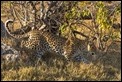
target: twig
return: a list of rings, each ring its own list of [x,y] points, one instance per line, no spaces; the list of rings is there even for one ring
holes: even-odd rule
[[[79,34],[84,37],[89,38],[89,37],[82,33],[77,31],[73,30],[73,33],[75,33]]]

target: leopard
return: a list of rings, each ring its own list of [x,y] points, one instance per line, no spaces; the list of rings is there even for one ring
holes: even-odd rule
[[[21,43],[21,48],[24,48],[22,49],[26,48],[26,49],[31,51],[35,53],[36,53],[37,56],[41,58],[42,56],[42,54],[43,56],[45,52],[53,52],[57,54],[57,55],[61,55],[65,57],[67,60],[71,60],[76,59],[77,61],[77,59],[83,62],[84,62],[88,61],[86,56],[89,55],[89,50],[88,52],[86,45],[83,44],[86,44],[86,41],[80,40],[76,39],[78,38],[73,38],[69,39],[59,36],[56,35],[52,33],[47,29],[44,29],[48,27],[44,27],[43,29],[40,29],[41,27],[37,30],[33,30],[25,34],[21,35],[16,35],[12,34],[8,31],[11,36],[16,38],[19,39],[27,38],[26,40],[22,40]],[[94,55],[92,54],[90,54],[90,55]],[[78,59],[79,58],[81,59]]]
[[[6,24],[5,22],[5,27],[7,31],[10,35],[11,37],[15,39],[15,43],[18,44],[15,46],[19,47],[19,50],[24,51],[27,53],[34,54],[36,55],[40,58],[46,53],[51,51],[51,49],[47,42],[46,41],[43,36],[40,35],[40,31],[36,29],[30,31],[24,34],[17,34],[11,33],[9,29],[8,30],[9,24],[9,22],[12,22],[14,20],[7,20]]]
[[[86,40],[81,40],[77,38],[75,38],[72,36],[71,35],[69,39],[59,36],[56,35],[49,31],[48,30],[49,27],[40,27],[39,30],[40,30],[42,35],[43,35],[49,45],[53,51],[59,55],[65,56],[64,57],[68,60],[73,60],[78,58],[78,55],[79,55],[80,60],[84,62],[88,59],[85,59],[89,56],[92,57],[93,55],[97,55],[93,53],[91,55],[91,51],[88,51],[87,47],[88,43],[88,41]],[[74,57],[76,57],[77,55],[77,58]]]

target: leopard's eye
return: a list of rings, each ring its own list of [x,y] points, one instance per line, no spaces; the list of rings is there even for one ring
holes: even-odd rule
[[[94,51],[93,53],[92,51],[91,55],[95,55]]]

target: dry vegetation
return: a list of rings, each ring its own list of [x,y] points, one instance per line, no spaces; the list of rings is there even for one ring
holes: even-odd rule
[[[82,63],[74,62],[69,62],[65,61],[62,57],[57,56],[54,54],[48,54],[44,56],[43,55],[43,60],[39,61],[36,60],[38,59],[34,59],[30,58],[29,63],[26,63],[27,61],[23,59],[24,60],[18,60],[18,61],[13,63],[1,61],[1,76],[2,74],[1,80],[4,81],[67,81],[71,80],[76,81],[120,81],[121,79],[121,48],[120,43],[113,43],[110,47],[110,48],[106,54],[98,53],[99,57],[96,61],[92,62],[89,64],[85,64],[81,62]],[[12,41],[11,40],[10,42],[8,38],[8,43],[11,44]],[[24,52],[23,55],[26,55]]]
[[[57,56],[54,54],[46,54],[41,61],[37,61],[37,59],[35,59],[27,61],[18,60],[18,61],[13,63],[4,61],[1,60],[1,80],[4,81],[121,81],[121,43],[117,42],[119,43],[113,43],[110,47],[107,53],[105,54],[100,53],[96,55],[100,55],[99,56],[97,60],[88,64],[76,62],[68,62],[64,60],[64,58]],[[6,18],[2,18],[1,20],[6,20]],[[81,30],[83,29],[79,29],[77,30]],[[82,37],[77,36],[80,38]],[[26,55],[25,53],[22,54]],[[28,62],[30,63],[25,63]]]
[[[15,63],[8,63],[2,62],[1,64],[1,68],[2,78],[0,78],[4,81],[37,81],[35,80],[40,81],[38,80],[43,81],[66,81],[70,80],[77,81],[120,81],[121,79],[121,57],[121,53],[113,50],[106,54],[101,56],[98,60],[89,64],[80,63],[72,62],[67,62],[62,59],[59,58],[61,57],[55,57],[48,54],[48,57],[50,58],[43,58],[45,59],[39,62],[35,61],[35,62],[36,63],[32,62],[29,64],[24,63],[26,62],[19,61]]]

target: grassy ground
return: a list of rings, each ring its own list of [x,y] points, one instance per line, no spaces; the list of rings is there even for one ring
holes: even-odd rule
[[[4,81],[72,81],[70,80],[77,81],[120,81],[121,79],[121,53],[119,49],[117,49],[117,48],[120,48],[120,44],[114,44],[111,47],[111,50],[105,54],[101,54],[97,60],[89,64],[74,62],[69,62],[65,61],[62,57],[56,56],[53,54],[48,54],[44,56],[43,55],[43,60],[42,60],[38,62],[36,59],[32,61],[32,60],[27,63],[25,62],[27,61],[19,61],[14,63],[4,62],[2,60],[1,67],[1,80]],[[114,49],[112,49],[113,46],[115,47],[116,46],[116,49]]]

